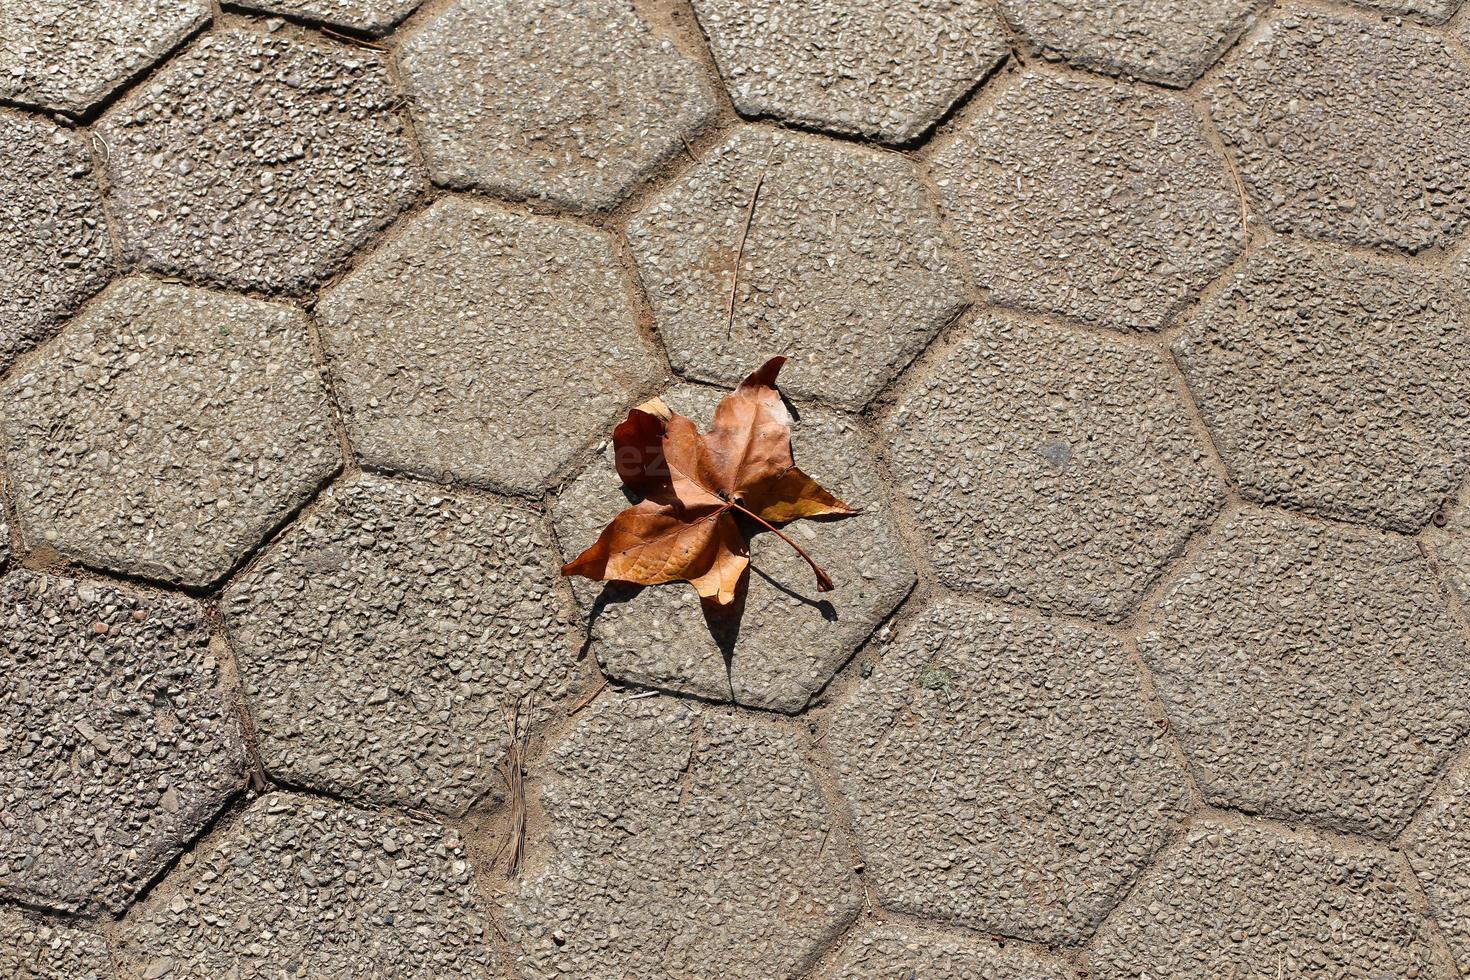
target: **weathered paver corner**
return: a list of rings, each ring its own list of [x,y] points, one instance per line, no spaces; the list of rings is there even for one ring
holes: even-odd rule
[[[916,579],[883,494],[882,480],[860,427],[849,417],[825,408],[798,406],[800,417],[792,425],[792,446],[800,467],[863,514],[833,522],[797,521],[785,529],[827,569],[837,588],[818,594],[810,570],[788,545],[767,533],[753,536],[748,593],[737,638],[713,638],[693,588],[681,582],[634,591],[625,587],[573,580],[578,597],[591,619],[592,648],[606,673],[614,679],[784,713],[800,713],[909,592]],[[620,489],[609,451],[561,493],[552,514],[567,561],[593,542],[604,525],[629,503]],[[662,396],[673,409],[707,427],[720,392],[683,386]]]
[[[448,197],[405,225],[393,240],[321,297],[316,312],[350,438],[366,465],[529,494],[537,493],[573,454],[610,429],[637,394],[646,392],[664,373],[659,355],[637,326],[628,281],[607,234],[568,221],[528,216],[464,197]]]
[[[758,126],[745,126],[708,153],[682,177],[647,203],[629,225],[628,238],[674,368],[701,380],[733,385],[775,352],[794,358],[782,379],[782,390],[796,398],[816,398],[853,410],[861,409],[970,301],[958,258],[945,246],[933,206],[913,165],[900,155]]]
[[[323,383],[310,355],[306,318],[292,307],[132,276],[114,284],[0,387],[0,429],[22,533],[29,547],[45,545],[89,566],[200,588],[215,583],[326,481],[341,463]]]

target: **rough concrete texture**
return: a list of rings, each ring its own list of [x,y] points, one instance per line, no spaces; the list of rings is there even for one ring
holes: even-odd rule
[[[811,571],[788,545],[768,533],[755,534],[751,542],[752,565],[742,623],[736,637],[712,637],[692,586],[676,583],[643,589],[573,580],[582,607],[589,612],[593,650],[609,676],[622,681],[788,713],[800,712],[912,588],[915,578],[882,491],[882,481],[861,429],[852,418],[814,407],[801,407],[791,441],[798,466],[863,514],[836,521],[796,521],[784,529],[828,571],[836,589],[818,594]],[[627,505],[608,450],[559,496],[553,515],[567,561],[594,542],[602,527]],[[664,395],[666,403],[707,429],[722,391],[682,387]]]
[[[114,285],[0,388],[5,450],[22,531],[30,547],[45,545],[88,565],[198,587],[218,580],[325,481],[339,465],[339,448],[329,425],[325,392],[310,355],[305,317],[290,307],[132,277]]]
[[[396,98],[383,57],[374,51],[281,33],[228,32],[207,35],[107,112],[95,131],[104,143],[110,207],[127,256],[151,269],[240,289],[301,293],[330,274],[354,249],[416,199],[422,179],[401,121],[389,110]]]
[[[928,163],[942,210],[959,235],[978,281],[994,304],[1063,316],[1118,330],[1154,330],[1164,325],[1239,254],[1245,243],[1239,197],[1222,159],[1207,142],[1200,120],[1186,101],[1153,89],[1027,72],[1008,83],[999,96],[962,124]]]
[[[1440,24],[1446,22],[1461,6],[1464,0],[1349,0],[1370,11],[1387,14],[1406,15],[1429,24]]]
[[[1253,499],[1412,533],[1420,529],[1470,473],[1470,337],[1448,289],[1438,274],[1397,263],[1369,261],[1278,243],[1254,254],[1225,290],[1200,309],[1173,348],[1216,445],[1244,493]]]
[[[935,212],[912,165],[901,156],[801,135],[748,126],[707,154],[690,172],[646,205],[627,232],[674,369],[702,380],[735,384],[773,353],[795,358],[782,377],[782,389],[794,397],[814,397],[857,410],[873,397],[968,301],[957,258],[944,246]]]
[[[0,975],[15,980],[110,980],[114,975],[107,944],[99,935],[71,926],[47,922],[0,909]]]
[[[487,792],[499,793],[495,773],[510,734],[504,714],[518,698],[533,697],[541,709],[563,693],[581,638],[570,636],[548,540],[536,516],[491,498],[365,477],[333,488],[229,589],[223,606],[268,772],[287,783],[365,800],[459,813]]]
[[[774,0],[694,0],[694,8],[737,109],[744,116],[772,117],[794,124],[900,143],[920,138],[958,99],[982,81],[1009,53],[1004,29],[992,6],[980,0],[925,0],[896,4],[883,0],[810,0],[796,5]]]
[[[231,693],[227,692],[197,604],[155,593],[125,592],[107,585],[16,569],[0,581],[0,730],[7,734],[0,747],[0,898],[78,914],[120,910],[219,810],[244,780],[244,750]]]
[[[817,974],[815,980],[991,980],[1066,980],[1075,976],[1074,972],[1053,960],[995,938],[946,933],[907,926],[878,926],[852,937],[836,962],[828,969]]]
[[[419,6],[422,0],[236,0],[231,5],[258,12],[279,14],[374,35],[385,33]]]
[[[53,328],[107,281],[111,249],[99,192],[84,141],[77,135],[36,118],[0,111],[0,372],[51,332]]]
[[[941,598],[904,626],[832,722],[828,738],[838,785],[852,806],[854,823],[877,899],[885,908],[959,923],[991,933],[1054,944],[1073,944],[1085,939],[1165,841],[1189,805],[1186,776],[1141,697],[1142,678],[1119,641],[1093,629],[1049,624],[961,599]]]
[[[1285,837],[1261,828],[1201,821],[1160,862],[1104,926],[1090,948],[1090,973],[1099,980],[1170,978],[1177,980],[1215,980],[1222,977],[1259,978],[1447,978],[1453,975],[1433,950],[1428,928],[1392,864],[1371,852],[1344,852],[1309,838]]]
[[[243,814],[228,819],[122,929],[119,953],[125,976],[151,978],[236,978],[252,980],[281,977],[397,977],[481,980],[503,976],[487,937],[490,931],[466,852],[456,834],[438,825],[292,794],[274,793],[252,803]]]
[[[1002,14],[1033,49],[1050,58],[1063,59],[1079,67],[1106,74],[1128,77],[1179,87],[1187,86],[1208,70],[1251,21],[1252,14],[1263,5],[1263,0],[1006,0],[998,0]]]
[[[629,0],[530,0],[514,4],[460,0],[418,29],[399,51],[403,82],[411,100],[420,138],[434,181],[454,187],[475,187],[500,196],[536,199],[579,211],[599,211],[616,205],[650,174],[686,148],[686,141],[715,120],[715,96],[698,63],[649,30]]]
[[[1412,253],[1451,241],[1464,233],[1470,208],[1470,70],[1439,34],[1371,19],[1328,14],[1289,6],[1241,43],[1206,94],[1216,124],[1238,166],[1252,203],[1275,230],[1304,237]]]
[[[1470,776],[1462,768],[1446,780],[1439,794],[1416,819],[1402,843],[1414,872],[1425,889],[1432,914],[1446,938],[1461,975],[1470,972],[1470,904],[1465,900],[1470,894]]]
[[[1470,484],[1466,485],[1458,504],[1445,506],[1422,537],[1430,547],[1441,578],[1446,581],[1466,620],[1470,623]]]
[[[1162,357],[1150,350],[988,314],[965,326],[964,333],[920,364],[880,424],[897,487],[908,499],[928,543],[924,553],[944,584],[1029,605],[1111,621],[1122,620],[1220,505],[1223,487],[1211,471]]]
[[[1470,650],[1414,540],[1341,525],[1321,525],[1294,516],[1245,511],[1227,520],[1162,595],[1138,644],[1203,793],[1215,804],[1386,838],[1397,832],[1428,793],[1450,750],[1470,726]]]
[[[786,732],[743,716],[660,697],[649,700],[610,695],[600,699],[546,761],[542,802],[548,822],[545,840],[532,840],[534,866],[514,895],[505,898],[508,930],[517,948],[517,974],[529,980],[569,977],[616,977],[620,980],[707,976],[712,969],[727,980],[796,980],[829,947],[862,906],[862,891],[817,784],[805,767],[801,747]]]
[[[210,18],[210,0],[7,0],[0,12],[0,99],[75,114],[86,112],[135,75],[151,67]]]
[[[606,433],[636,397],[658,381],[660,358],[636,327],[628,279],[618,264],[610,236],[569,222],[525,216],[461,198],[447,198],[407,225],[399,236],[323,298],[316,311],[352,443],[368,465],[535,494],[579,448]]]

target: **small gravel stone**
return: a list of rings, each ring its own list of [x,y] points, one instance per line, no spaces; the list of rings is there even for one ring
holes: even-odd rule
[[[644,208],[628,227],[632,249],[675,369],[703,380],[735,384],[773,353],[795,357],[782,378],[783,388],[795,397],[814,397],[859,410],[968,303],[957,258],[944,246],[936,214],[912,165],[901,156],[808,136],[745,126]],[[728,316],[732,285],[736,288],[733,324]]]
[[[801,3],[784,3],[779,0],[695,0],[694,8],[738,111],[744,115],[775,117],[791,123],[894,142],[918,139],[962,96],[986,77],[1009,53],[1005,31],[990,4],[976,0],[913,0],[897,4],[881,0],[805,0]]]
[[[828,737],[839,787],[850,803],[871,882],[883,907],[1052,945],[1083,941],[1162,845],[1190,804],[1186,776],[1144,705],[1140,676],[1119,641],[1092,629],[1044,624],[957,598],[938,599],[901,630],[874,670],[834,717]]]
[[[1430,910],[1446,937],[1461,975],[1470,970],[1470,905],[1465,901],[1470,892],[1470,776],[1462,770],[1448,777],[1437,796],[1416,820],[1403,840],[1404,850],[1428,897]]]
[[[1216,980],[1223,977],[1419,978],[1445,980],[1453,975],[1434,953],[1425,921],[1388,861],[1372,853],[1342,853],[1310,838],[1280,837],[1264,829],[1203,821],[1190,830],[1108,920],[1091,946],[1090,973],[1099,980],[1154,980]]]
[[[111,249],[100,197],[85,145],[79,136],[36,118],[0,111],[0,372],[51,332],[52,328],[107,281]]]
[[[1064,59],[1084,69],[1186,88],[1209,68],[1251,22],[1253,13],[1269,0],[999,0],[1001,12],[1031,46],[1048,57]]]
[[[1385,838],[1397,833],[1430,790],[1441,764],[1470,725],[1470,652],[1414,540],[1340,525],[1323,525],[1293,516],[1246,511],[1230,518],[1165,592],[1138,644],[1203,792],[1215,804]]]
[[[783,730],[740,716],[666,698],[636,699],[609,694],[597,702],[547,760],[542,800],[549,826],[545,842],[533,841],[533,865],[515,894],[507,897],[506,917],[521,976],[645,980],[718,975],[723,980],[796,980],[857,914],[863,903],[862,890],[815,780],[804,766],[802,748]],[[534,857],[539,844],[547,851],[543,861]]]
[[[107,944],[101,936],[79,928],[37,920],[16,912],[0,909],[0,975],[13,980],[110,980],[114,975]]]
[[[76,114],[84,113],[124,83],[164,57],[210,18],[210,0],[7,0],[0,9],[0,99]]]
[[[384,57],[367,49],[290,36],[234,30],[207,35],[108,112],[96,128],[107,147],[108,197],[127,256],[155,270],[242,289],[301,293],[332,273],[347,256],[416,199],[422,180],[401,121],[389,110],[396,100]]]
[[[941,144],[929,163],[942,211],[957,229],[979,282],[995,304],[1064,316],[1111,329],[1136,331],[1160,329],[1240,254],[1245,240],[1238,194],[1220,157],[1207,142],[1200,120],[1186,101],[1156,90],[1103,81],[1087,82],[1030,71],[1017,77],[990,106]]]
[[[495,772],[509,735],[503,714],[517,698],[534,694],[538,718],[560,696],[576,659],[580,638],[570,635],[548,539],[533,516],[497,500],[368,476],[333,488],[228,591],[223,606],[268,772],[288,783],[371,801],[460,813],[487,790],[499,794]]]
[[[606,235],[568,222],[514,214],[489,204],[449,197],[407,225],[401,235],[325,296],[316,308],[353,444],[368,465],[534,493],[581,447],[609,431],[627,407],[660,378],[662,359],[638,331],[627,281]]]
[[[1289,7],[1244,42],[1206,93],[1217,127],[1233,154],[1254,205],[1277,231],[1315,239],[1415,253],[1460,237],[1470,218],[1470,71],[1436,32]]]
[[[175,873],[121,929],[120,959],[127,976],[166,966],[167,978],[443,978],[447,980],[485,980],[502,977],[467,854],[455,832],[433,824],[321,800],[276,792],[257,801],[202,846],[190,866]],[[398,843],[398,852],[388,853],[379,842],[388,834]]]
[[[816,980],[990,980],[1067,980],[1075,975],[1057,962],[1016,946],[1006,947],[994,939],[944,933],[939,931],[907,926],[875,926],[851,940],[839,959],[831,968],[816,975]]]
[[[72,913],[118,912],[218,811],[244,780],[244,752],[234,706],[224,687],[199,608],[193,602],[152,593],[131,593],[98,583],[16,570],[0,580],[0,732],[0,823],[0,897]]]
[[[282,14],[376,35],[387,33],[396,24],[418,7],[422,0],[235,0],[231,5],[258,12]]]
[[[322,384],[311,359],[305,317],[294,308],[132,277],[114,285],[0,389],[5,445],[22,532],[30,546],[47,545],[87,565],[201,587],[216,582],[331,475],[341,460]]]
[[[616,205],[657,168],[686,150],[686,141],[716,120],[716,101],[699,65],[647,28],[629,0],[526,0],[512,4],[461,0],[421,26],[402,46],[399,62],[433,180],[454,187],[473,187],[502,196],[539,199],[579,211],[599,211]]]
[[[958,340],[939,350],[920,366],[880,425],[899,490],[909,498],[928,545],[924,553],[946,585],[1053,610],[1115,621],[1125,617],[1190,537],[1211,519],[1223,499],[1223,488],[1210,469],[1163,359],[1153,351],[993,315],[978,318]]]
[[[1470,335],[1442,281],[1436,274],[1395,263],[1368,261],[1278,243],[1254,255],[1227,288],[1203,307],[1175,345],[1175,352],[1215,442],[1246,495],[1263,502],[1284,504],[1346,521],[1369,523],[1411,533],[1418,531],[1470,473]]]
[[[768,533],[755,534],[751,542],[752,567],[743,618],[736,637],[712,637],[693,587],[680,582],[643,589],[573,579],[577,597],[590,613],[594,652],[611,678],[709,698],[790,713],[800,712],[913,587],[915,576],[884,499],[882,481],[860,428],[849,418],[824,409],[803,407],[791,430],[797,464],[835,495],[863,511],[861,515],[835,521],[796,521],[784,529],[828,571],[836,586],[832,592],[817,593],[811,571],[790,546]],[[561,494],[553,514],[567,561],[592,544],[604,526],[629,502],[620,489],[610,450]],[[682,387],[664,395],[666,403],[707,429],[721,392]]]

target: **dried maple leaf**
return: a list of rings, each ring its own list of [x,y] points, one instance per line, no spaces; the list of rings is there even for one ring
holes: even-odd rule
[[[744,591],[749,569],[748,541],[740,517],[772,531],[795,550],[815,572],[818,591],[830,591],[833,582],[802,548],[776,528],[798,518],[853,515],[857,513],[796,467],[790,444],[790,415],[774,384],[785,357],[769,360],[717,406],[711,431],[702,435],[692,420],[674,413],[658,398],[639,406],[614,430],[615,465],[621,480],[642,500],[619,513],[591,547],[561,569],[564,575],[648,585],[679,581],[691,581],[708,609],[736,605]]]

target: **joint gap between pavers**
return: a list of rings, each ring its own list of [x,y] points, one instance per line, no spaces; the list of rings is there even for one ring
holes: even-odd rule
[[[1447,970],[1446,975],[1457,980],[1464,976],[1437,917],[1434,913],[1427,893],[1406,854],[1395,848],[1389,852],[1385,863],[1395,872],[1401,887],[1408,895],[1414,910],[1421,918],[1425,926],[1425,936],[1437,965]]]
[[[1463,601],[1458,589],[1454,588],[1449,573],[1445,570],[1439,555],[1435,542],[1427,539],[1424,531],[1414,540],[1433,577],[1448,608],[1451,618],[1455,620],[1465,638],[1470,642],[1470,605]]]
[[[1162,351],[1167,373],[1173,383],[1178,401],[1188,418],[1196,439],[1205,452],[1209,468],[1220,482],[1222,494],[1239,496],[1243,494],[1240,481],[1222,450],[1200,402],[1188,381],[1188,377],[1173,345]]]
[[[333,366],[327,355],[325,343],[321,335],[320,326],[313,313],[308,311],[303,314],[307,325],[307,337],[312,359],[324,390],[329,424],[336,438],[340,459],[339,473],[350,476],[360,469],[357,454],[351,440]]]
[[[263,791],[267,783],[263,759],[259,746],[258,733],[243,675],[221,611],[216,598],[205,603],[204,616],[212,653],[218,657],[230,696],[228,700],[236,710],[242,744],[248,769],[247,786],[257,793]]]
[[[1212,544],[1220,529],[1238,514],[1253,507],[1238,496],[1227,492],[1220,505],[1210,519],[1202,523],[1185,542],[1178,555],[1169,561],[1136,604],[1132,612],[1118,627],[1121,638],[1128,642],[1135,642],[1137,638],[1157,625],[1155,618],[1162,598],[1184,575],[1204,550]]]
[[[348,472],[345,466],[340,466],[301,501],[295,508],[240,559],[228,573],[205,590],[205,596],[219,602],[236,584],[249,575],[265,554],[274,549],[277,545],[299,520],[304,520],[321,509],[326,494],[337,483],[355,478],[353,474]]]

